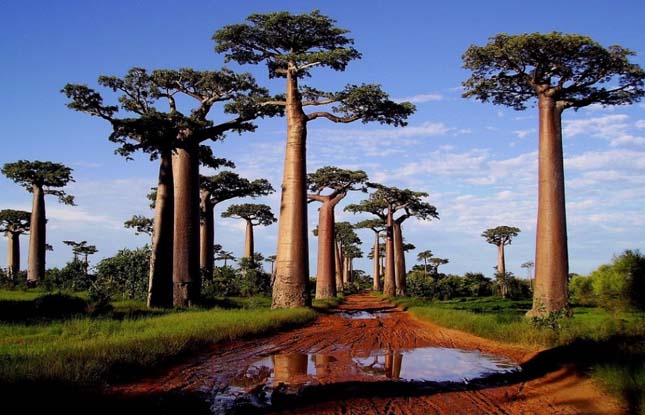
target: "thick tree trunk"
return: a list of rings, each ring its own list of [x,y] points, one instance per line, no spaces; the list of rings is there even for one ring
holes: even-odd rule
[[[342,250],[339,242],[335,242],[335,267],[336,289],[337,293],[344,290],[343,278],[342,273],[343,266],[342,268],[343,262]]]
[[[391,297],[396,296],[395,264],[394,263],[395,259],[394,236],[392,210],[391,205],[388,209],[386,225],[386,239],[385,266],[384,287],[383,291],[384,295]]]
[[[245,240],[244,257],[248,257],[250,265],[253,265],[254,261],[254,242],[253,225],[251,220],[246,220],[246,231]]]
[[[395,257],[395,270],[396,292],[396,296],[406,296],[406,280],[405,253],[403,247],[403,241],[401,228],[401,224],[396,221],[393,222]]]
[[[147,307],[158,307],[171,308],[173,303],[173,285],[172,281],[173,253],[174,212],[172,163],[171,154],[162,154],[161,156],[153,226],[152,248],[151,252]]]
[[[497,271],[499,276],[501,296],[504,298],[508,298],[508,286],[506,278],[505,264],[504,245],[500,244],[498,247],[498,260]]]
[[[172,158],[172,164],[174,184],[174,219],[173,292],[173,305],[183,307],[195,304],[199,296],[201,281],[199,269],[199,234],[200,224],[199,201],[199,167],[198,144],[190,140],[184,140],[181,146],[174,151]]]
[[[36,284],[44,278],[45,272],[46,252],[45,248],[46,242],[46,218],[44,192],[43,187],[35,184],[32,188],[33,198],[30,226],[27,284],[31,286]]]
[[[320,207],[319,212],[318,241],[317,276],[316,277],[316,290],[315,299],[333,298],[336,297],[335,265],[335,242],[334,227],[335,223],[334,214],[334,205],[329,201],[324,201]]]
[[[210,193],[201,190],[200,195],[201,218],[200,227],[200,267],[203,275],[208,279],[212,279],[213,275],[214,263],[214,206],[210,199]]]
[[[20,270],[20,248],[19,239],[20,233],[14,232],[7,232],[6,234],[8,238],[8,249],[7,266],[9,274],[11,280],[15,280]]]
[[[375,241],[373,251],[374,262],[373,267],[373,291],[381,291],[380,280],[380,254],[379,233],[375,231]]]
[[[561,109],[557,108],[555,101],[551,97],[539,96],[539,144],[538,197],[538,214],[536,236],[535,283],[532,311],[528,312],[528,316],[542,316],[568,309],[567,277],[568,273],[568,257],[565,200],[563,157],[561,127]]]
[[[306,117],[302,109],[296,76],[290,67],[287,76],[286,109],[287,123],[287,143],[286,148],[279,225],[276,272],[276,278],[273,288],[272,308],[288,308],[306,306],[310,304],[308,289],[309,266],[308,261],[307,208],[306,179]]]

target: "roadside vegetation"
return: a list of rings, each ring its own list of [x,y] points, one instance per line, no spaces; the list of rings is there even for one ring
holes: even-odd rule
[[[490,295],[495,289],[495,283],[483,281],[469,274],[465,277],[449,276],[438,277],[439,281],[452,280],[453,293],[471,293],[482,285],[491,287],[482,290],[485,296],[455,296],[443,301],[440,289],[425,291],[438,293],[430,297],[394,298],[394,302],[406,308],[418,318],[501,342],[512,343],[540,349],[549,348],[550,365],[572,364],[589,373],[607,389],[625,402],[632,413],[645,413],[643,406],[645,399],[645,306],[642,287],[645,282],[645,257],[637,251],[628,250],[614,257],[612,263],[601,266],[587,276],[574,275],[570,279],[569,288],[572,301],[569,313],[553,314],[547,318],[525,317],[526,313],[533,306],[530,297],[513,299]],[[427,281],[429,287],[441,286],[441,282]]]

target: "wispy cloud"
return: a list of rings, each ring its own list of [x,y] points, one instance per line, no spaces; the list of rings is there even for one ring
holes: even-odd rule
[[[600,117],[577,119],[564,121],[564,135],[568,137],[573,137],[583,135],[608,140],[611,146],[632,145],[645,145],[645,138],[634,135],[629,131],[633,128],[639,128],[639,122],[631,123],[628,115],[624,114],[611,114]]]
[[[444,99],[443,95],[436,93],[429,93],[425,94],[420,94],[412,96],[400,98],[394,98],[393,101],[398,102],[410,102],[414,104],[424,103],[429,102],[435,102],[440,101]]]

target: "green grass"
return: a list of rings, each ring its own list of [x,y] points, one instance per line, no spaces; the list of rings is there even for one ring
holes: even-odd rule
[[[95,318],[87,316],[77,316],[66,319],[24,323],[16,322],[0,323],[0,383],[7,385],[50,382],[83,386],[100,384],[133,376],[182,355],[197,351],[207,345],[223,341],[264,334],[311,321],[315,316],[315,311],[308,309],[269,310],[266,299],[251,298],[247,299],[230,299],[240,309],[228,310],[217,308],[208,310],[148,311],[142,302],[123,301],[115,302],[113,314]],[[15,295],[2,293],[2,298],[13,298],[6,301],[35,301],[35,297],[25,294]]]
[[[596,380],[628,406],[630,413],[645,414],[645,342],[645,312],[625,312],[611,313],[601,308],[587,307],[573,307],[573,317],[537,324],[523,315],[531,306],[530,301],[514,301],[490,297],[451,300],[447,301],[428,301],[420,299],[394,298],[390,300],[406,308],[418,318],[494,340],[537,348],[553,348],[559,352],[556,364],[575,363],[583,370],[589,371]]]

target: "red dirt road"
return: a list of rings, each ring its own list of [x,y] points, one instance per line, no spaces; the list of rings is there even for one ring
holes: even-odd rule
[[[524,414],[622,414],[628,412],[585,377],[566,367],[547,373],[533,370],[486,384],[472,384],[444,388],[441,383],[430,387],[398,381],[405,371],[414,372],[416,364],[402,351],[427,347],[449,347],[502,356],[518,364],[529,362],[537,356],[535,351],[501,344],[463,333],[416,320],[411,315],[369,295],[349,295],[336,312],[318,317],[310,326],[268,337],[216,345],[208,352],[137,383],[113,387],[110,392],[125,397],[172,394],[188,395],[208,400],[213,412],[228,413],[225,404],[233,389],[238,393],[263,397],[262,388],[269,384],[274,392],[272,407],[251,407],[257,412],[279,414]],[[365,318],[346,318],[359,311],[372,312]],[[247,413],[243,408],[237,407],[237,413]],[[213,396],[220,396],[213,404]]]

